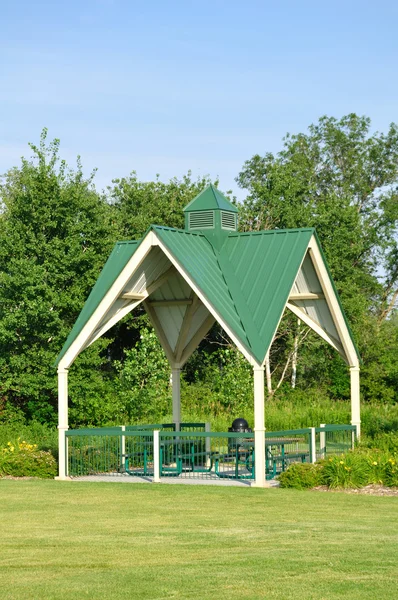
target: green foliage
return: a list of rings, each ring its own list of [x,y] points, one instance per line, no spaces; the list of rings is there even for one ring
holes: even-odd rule
[[[190,172],[180,180],[175,178],[166,183],[161,182],[158,178],[153,182],[140,182],[134,171],[129,177],[113,180],[113,187],[109,188],[110,200],[115,209],[115,215],[122,238],[135,239],[142,237],[151,224],[166,225],[170,227],[183,228],[184,224],[183,208],[212,181],[206,177],[192,181]]]
[[[371,482],[370,467],[368,461],[364,459],[363,455],[354,452],[350,452],[344,455],[329,457],[322,465],[322,482],[332,488],[359,488]]]
[[[53,478],[56,474],[57,470],[57,464],[55,459],[50,452],[38,449],[37,444],[30,444],[25,441],[18,438],[16,443],[8,442],[2,449],[0,446],[0,476],[27,477]]]
[[[92,188],[92,178],[84,179],[79,159],[76,172],[69,170],[64,162],[59,160],[59,141],[55,140],[47,145],[45,129],[38,147],[31,145],[33,156],[31,160],[22,159],[22,166],[9,171],[3,179],[0,188],[0,204],[2,212],[0,220],[0,370],[2,374],[0,382],[0,396],[4,402],[23,408],[25,415],[44,422],[54,422],[56,417],[56,376],[53,364],[103,264],[115,237],[109,206]],[[98,351],[92,355],[89,370],[101,369],[103,359],[98,356]]]
[[[319,236],[345,309],[359,343],[364,363],[363,391],[366,399],[398,400],[397,389],[398,326],[396,319],[391,319],[398,294],[398,195],[398,127],[393,123],[386,134],[370,133],[370,119],[351,114],[339,120],[325,116],[309,128],[308,133],[285,137],[283,150],[275,156],[269,153],[262,157],[256,155],[246,162],[237,180],[249,192],[241,210],[240,225],[243,230],[315,226]],[[316,348],[309,338],[300,350],[298,386],[308,387],[308,374],[316,373],[321,383],[328,386],[336,397],[346,396],[347,387],[336,366],[336,361],[322,360],[323,346]],[[274,355],[283,356],[286,363],[285,340],[276,339]],[[278,377],[285,363],[280,366],[273,361]]]
[[[56,428],[36,421],[32,421],[27,424],[23,421],[13,422],[0,422],[0,447],[6,447],[7,443],[9,442],[16,447],[18,446],[18,439],[23,440],[30,445],[35,445],[40,450],[50,451],[56,458],[58,454],[58,433]]]
[[[362,436],[359,446],[361,448],[375,448],[380,450],[398,455],[398,426],[397,430],[388,432],[378,433],[372,437]]]
[[[119,389],[128,422],[142,421],[144,419],[151,421],[162,417],[168,412],[171,400],[170,379],[170,367],[155,333],[144,327],[140,332],[140,341],[135,347],[126,351],[124,362],[115,362],[115,366],[119,375]]]
[[[238,416],[242,413],[252,410],[253,387],[252,370],[240,352],[233,346],[227,346],[210,353],[202,353],[200,363],[195,356],[191,358],[195,369],[194,381],[200,381],[200,384],[194,384],[184,387],[184,404],[188,411],[198,406],[206,407],[206,413],[217,415],[226,412]],[[191,368],[187,364],[187,369]]]
[[[344,454],[332,456],[313,465],[307,464],[291,464],[286,471],[279,476],[282,487],[289,487],[299,489],[310,488],[319,485],[326,485],[330,488],[359,488],[371,484],[378,484],[388,486],[398,486],[398,453],[382,450],[378,448],[368,448],[360,447]]]
[[[322,484],[320,465],[316,464],[300,463],[294,463],[287,470],[279,475],[278,479],[280,482],[281,487],[285,488],[306,489],[315,487]]]

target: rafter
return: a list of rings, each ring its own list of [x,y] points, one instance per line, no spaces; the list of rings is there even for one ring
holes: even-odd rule
[[[315,300],[320,300],[325,299],[325,297],[323,293],[312,293],[308,292],[306,293],[291,293],[289,297],[289,301],[296,301]]]
[[[122,299],[131,300],[137,300],[139,301],[145,299],[146,296],[142,294],[128,293],[123,293],[121,296]]]
[[[175,350],[175,355],[177,363],[181,358],[182,353],[184,349],[186,338],[188,334],[192,321],[192,319],[197,309],[199,302],[198,298],[192,290],[191,293],[190,304],[185,312],[178,338]]]
[[[201,326],[187,345],[184,349],[179,362],[181,368],[190,357],[201,341],[208,332],[216,320],[210,313]]]
[[[346,354],[342,345],[339,341],[329,334],[300,307],[288,302],[286,306],[287,308],[307,325],[316,333],[336,350],[339,352],[339,353],[347,363],[349,362],[347,358]]]
[[[162,307],[183,306],[192,305],[192,299],[164,299],[160,300],[152,300],[154,301],[149,300],[149,304],[153,307]]]
[[[144,294],[123,293],[119,298],[126,300],[125,304],[108,320],[95,330],[90,338],[86,342],[82,349],[84,349],[93,343],[114,325],[122,319],[152,293],[158,289],[176,270],[172,264],[168,269],[149,286]],[[133,299],[135,297],[138,299]]]
[[[158,337],[160,342],[171,365],[174,365],[175,361],[175,356],[170,346],[165,333],[161,324],[158,318],[154,309],[150,305],[146,300],[143,303],[145,309]]]

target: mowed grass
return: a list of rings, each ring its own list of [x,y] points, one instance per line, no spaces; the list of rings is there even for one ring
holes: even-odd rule
[[[393,497],[380,497],[275,489],[109,483],[0,480],[1,529],[0,542],[0,596],[2,600],[114,599],[273,599],[389,599],[398,597],[398,500]]]

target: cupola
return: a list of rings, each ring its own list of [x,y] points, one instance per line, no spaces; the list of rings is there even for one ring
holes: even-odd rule
[[[202,233],[218,246],[222,243],[226,234],[237,231],[237,217],[238,209],[216,188],[212,185],[209,185],[184,208],[185,218],[185,229],[190,232],[198,232]]]

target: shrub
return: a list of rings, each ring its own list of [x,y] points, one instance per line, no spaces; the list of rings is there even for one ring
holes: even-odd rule
[[[391,456],[388,459],[385,466],[384,481],[385,485],[390,487],[394,486],[398,486],[398,461],[396,457]]]
[[[57,464],[55,459],[50,452],[39,450],[36,444],[29,444],[18,439],[16,444],[8,442],[5,448],[0,450],[0,476],[7,476],[21,477],[28,476],[46,478],[51,478],[55,476],[57,471]]]
[[[321,474],[321,464],[295,463],[290,466],[286,471],[280,474],[279,479],[281,487],[288,488],[303,489],[312,488],[322,483]]]
[[[376,434],[374,438],[365,437],[361,438],[359,446],[361,448],[376,448],[381,450],[387,452],[398,454],[398,432],[392,431],[390,432],[385,432]]]
[[[352,452],[338,456],[333,456],[323,462],[322,473],[322,482],[332,488],[358,488],[364,486],[369,482],[370,470],[369,462],[362,456],[358,453]]]

